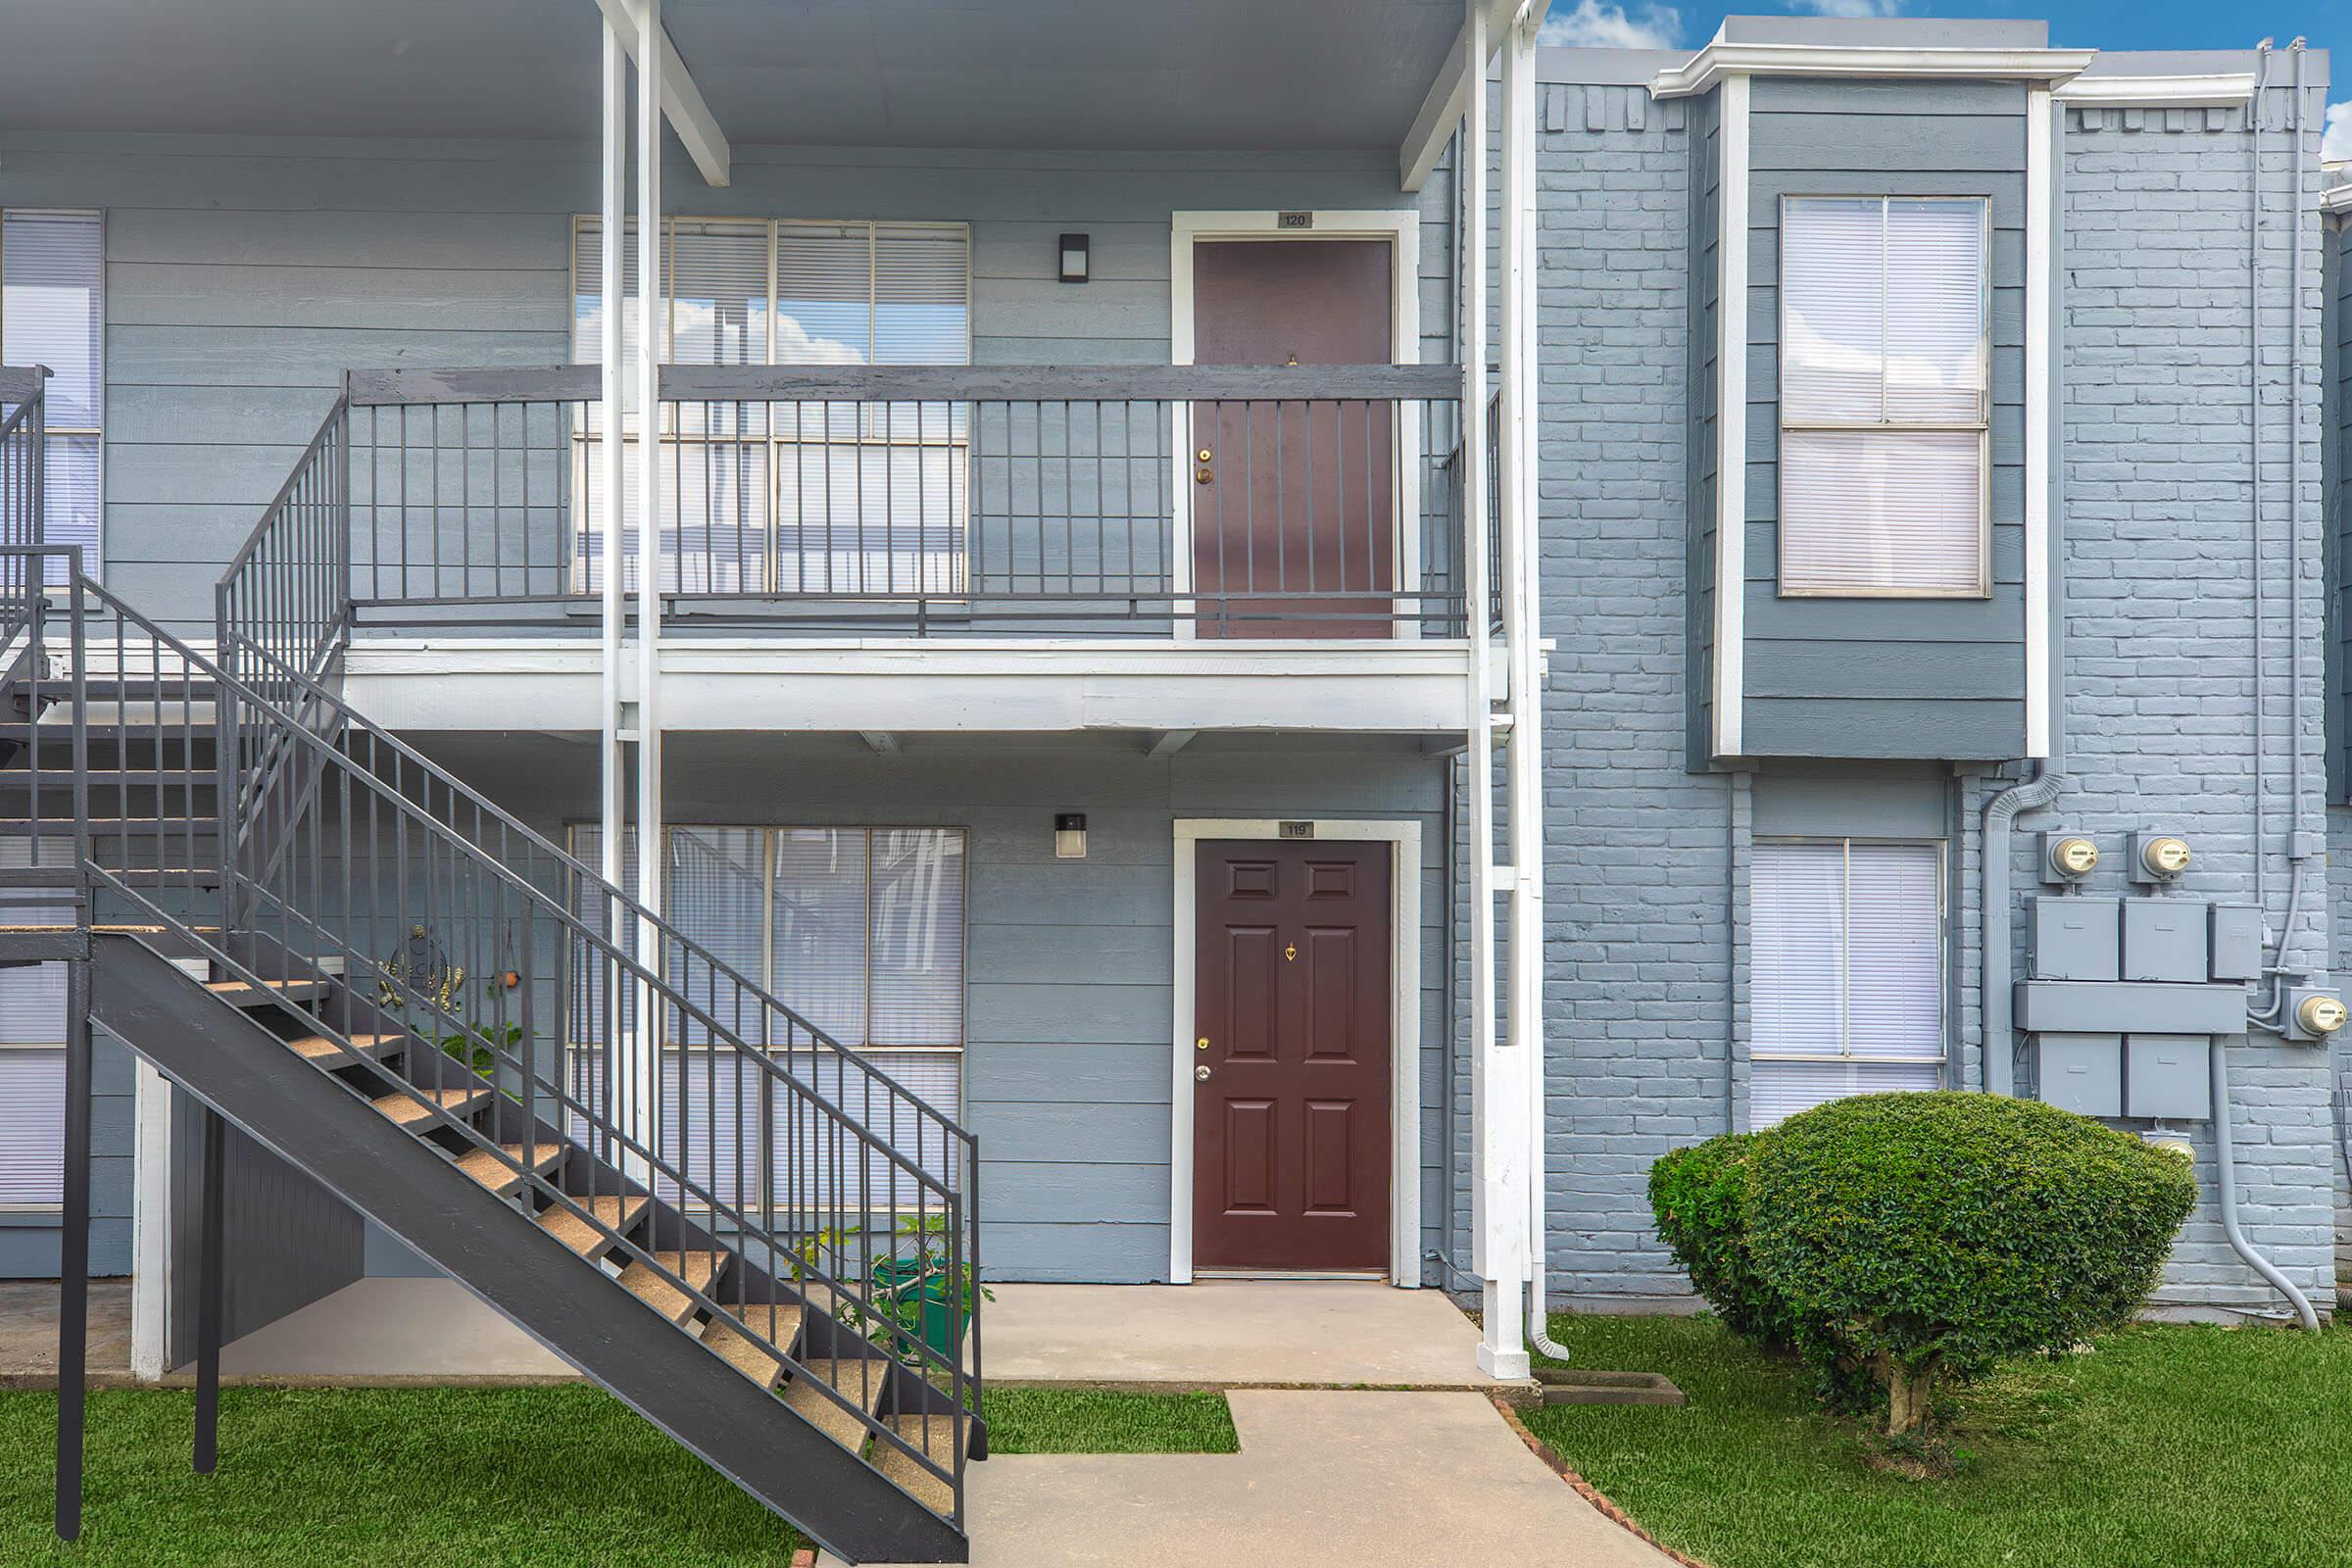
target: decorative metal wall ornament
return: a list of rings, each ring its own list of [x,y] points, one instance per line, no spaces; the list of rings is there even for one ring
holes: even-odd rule
[[[379,984],[379,1003],[388,1007],[401,1005],[404,1000],[392,982],[402,981],[409,990],[422,995],[441,1010],[450,1012],[466,977],[464,967],[451,963],[442,948],[421,923],[413,926],[404,945],[384,960],[383,968],[387,978]]]

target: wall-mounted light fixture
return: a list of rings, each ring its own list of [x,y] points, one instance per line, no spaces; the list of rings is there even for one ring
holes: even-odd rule
[[[1057,858],[1084,859],[1087,855],[1087,837],[1086,816],[1081,813],[1057,813],[1054,818],[1054,854]]]
[[[1090,279],[1090,235],[1083,233],[1064,233],[1059,236],[1059,280],[1064,283],[1084,283]]]

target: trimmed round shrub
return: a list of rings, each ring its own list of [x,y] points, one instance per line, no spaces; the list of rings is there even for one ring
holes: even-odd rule
[[[1665,1155],[1651,1166],[1647,1188],[1658,1234],[1724,1325],[1744,1338],[1776,1348],[1792,1344],[1787,1309],[1752,1261],[1747,1249],[1747,1193],[1751,1153],[1761,1134],[1728,1134]]]
[[[2003,1357],[2067,1349],[2089,1334],[2127,1323],[2155,1284],[2176,1233],[2196,1201],[2189,1162],[2082,1116],[2034,1102],[1972,1093],[1868,1095],[1801,1112],[1757,1139],[1746,1156],[1746,1255],[1788,1315],[1796,1347],[1829,1382],[1865,1371],[1887,1393],[1889,1433],[1916,1431],[1938,1383],[1975,1378]]]

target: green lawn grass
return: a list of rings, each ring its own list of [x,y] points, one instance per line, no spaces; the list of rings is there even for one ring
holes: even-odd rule
[[[373,1568],[678,1565],[778,1567],[802,1542],[795,1532],[601,1391],[581,1385],[518,1389],[224,1390],[220,1469],[211,1479],[191,1474],[192,1395],[184,1391],[100,1392],[90,1397],[85,1531],[78,1548],[59,1544],[51,1530],[55,1395],[0,1392],[0,1565],[77,1563],[97,1568],[325,1568],[348,1563]],[[988,1395],[995,1452],[1232,1451],[1233,1430],[1222,1395],[1131,1395],[1010,1389]]]
[[[1570,1464],[1662,1542],[1719,1568],[2285,1568],[2352,1562],[2352,1511],[2339,1500],[2352,1474],[2352,1328],[2308,1335],[2268,1328],[2139,1327],[2102,1339],[2091,1351],[2017,1365],[1954,1400],[1962,1471],[1952,1479],[1910,1481],[1868,1468],[1858,1429],[1817,1412],[1800,1368],[1747,1349],[1711,1320],[1560,1316],[1552,1332],[1588,1367],[1664,1372],[1687,1393],[1685,1408],[1551,1406],[1531,1414],[1529,1425]]]

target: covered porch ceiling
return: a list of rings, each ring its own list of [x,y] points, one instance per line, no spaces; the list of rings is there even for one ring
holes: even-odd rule
[[[1452,90],[1463,0],[664,0],[662,20],[724,137],[735,144],[1162,151],[1397,150]],[[599,0],[213,0],[174,6],[148,0],[76,0],[18,9],[0,54],[0,129],[376,137],[590,139],[598,128]]]

